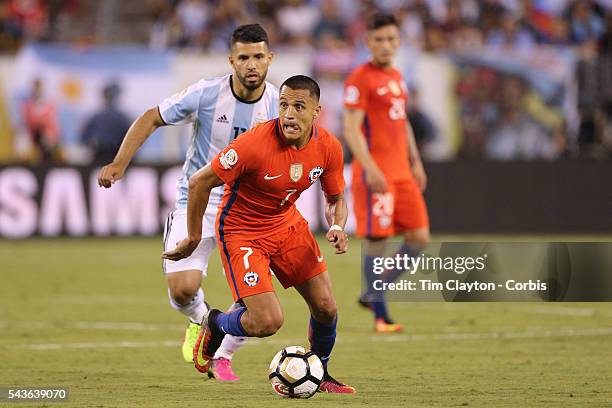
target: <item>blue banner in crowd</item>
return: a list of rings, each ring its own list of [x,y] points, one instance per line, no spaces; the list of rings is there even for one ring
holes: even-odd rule
[[[87,136],[87,125],[96,114],[104,113],[109,103],[113,103],[113,112],[105,117],[114,117],[121,125],[117,129],[123,128],[125,122],[131,123],[137,116],[176,91],[170,78],[171,72],[172,55],[164,52],[154,52],[142,47],[85,47],[65,45],[48,45],[32,44],[22,48],[17,57],[14,76],[6,86],[11,99],[11,121],[16,134],[17,144],[34,139],[32,128],[37,115],[48,124],[44,126],[43,137],[58,138],[61,144],[68,147],[82,144],[84,138],[101,137],[101,135]],[[141,156],[153,159],[159,158],[162,152],[162,138],[156,137],[148,140],[141,152]],[[35,93],[39,94],[34,110],[28,111],[29,102]],[[109,134],[108,138],[117,138],[123,135]],[[23,150],[23,146],[17,146],[18,150]],[[112,127],[105,131],[112,133]]]

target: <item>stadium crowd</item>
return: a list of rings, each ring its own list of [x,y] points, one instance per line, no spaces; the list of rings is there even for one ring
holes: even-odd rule
[[[578,84],[577,108],[578,118],[572,126],[560,109],[550,114],[546,106],[537,108],[530,101],[530,85],[519,75],[481,66],[460,70],[456,87],[461,133],[461,146],[457,153],[458,157],[484,157],[492,159],[553,159],[564,157],[610,158],[612,154],[612,0],[285,0],[280,2],[271,0],[150,0],[140,3],[140,8],[127,14],[135,21],[144,21],[148,33],[140,40],[154,49],[169,49],[202,52],[226,52],[232,29],[243,23],[257,21],[266,27],[275,51],[287,49],[310,53],[313,58],[313,70],[324,83],[329,77],[339,82],[364,52],[361,40],[365,34],[365,18],[376,10],[393,12],[399,19],[405,45],[417,52],[453,57],[483,49],[511,50],[515,52],[535,53],[542,47],[571,51],[577,58],[575,78]],[[25,41],[60,41],[66,39],[66,26],[79,21],[94,2],[87,0],[10,0],[0,2],[0,51],[14,51]],[[117,38],[98,28],[91,32],[75,30],[81,34],[70,41],[92,43],[133,42],[137,35]],[[97,24],[104,24],[104,15],[112,18],[131,2],[105,1],[103,17],[96,17]],[[424,130],[420,142],[424,146],[436,138],[436,130],[428,118],[417,112]],[[140,20],[132,18],[136,14],[140,15]]]

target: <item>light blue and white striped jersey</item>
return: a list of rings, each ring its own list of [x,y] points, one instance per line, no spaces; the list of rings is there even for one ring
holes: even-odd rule
[[[188,149],[183,167],[183,175],[179,180],[177,184],[178,189],[176,207],[183,208],[187,207],[188,189],[188,178],[199,169],[207,164],[237,136],[256,125],[274,118],[278,117],[278,89],[267,81],[264,93],[257,101],[244,101],[235,94],[231,86],[231,74],[222,77],[210,79],[203,79],[180,92],[166,99],[159,104],[159,112],[164,122],[169,125],[181,125],[193,122],[193,135]],[[209,201],[209,206],[216,206],[220,203],[223,192],[223,186],[212,190]]]

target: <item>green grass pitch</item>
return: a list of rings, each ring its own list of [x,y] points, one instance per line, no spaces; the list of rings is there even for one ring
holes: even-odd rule
[[[374,335],[370,314],[355,305],[359,289],[359,242],[352,238],[350,254],[335,257],[328,244],[321,242],[331,273],[340,313],[338,339],[330,365],[331,374],[357,388],[357,396],[319,394],[307,401],[284,400],[273,395],[267,379],[267,367],[272,356],[285,345],[306,345],[307,309],[297,292],[276,287],[285,311],[285,325],[273,338],[251,340],[233,359],[240,383],[224,384],[208,380],[182,361],[179,346],[186,321],[169,307],[160,261],[161,245],[160,239],[116,239],[0,241],[0,386],[61,386],[70,388],[70,403],[6,404],[2,406],[97,407],[266,407],[311,406],[319,408],[341,406],[400,407],[612,407],[612,304],[492,303],[477,304],[441,303],[392,303],[392,315],[408,329],[401,335]],[[216,250],[204,286],[209,303],[218,307],[228,306],[231,297]]]

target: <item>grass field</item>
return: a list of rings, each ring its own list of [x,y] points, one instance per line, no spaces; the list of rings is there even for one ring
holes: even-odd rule
[[[492,303],[393,303],[393,316],[408,328],[403,335],[374,335],[370,315],[355,305],[359,289],[357,240],[352,240],[352,256],[333,256],[327,245],[322,244],[331,271],[340,312],[338,340],[330,366],[332,374],[358,388],[357,396],[318,395],[308,401],[283,400],[273,395],[267,379],[267,365],[274,354],[285,345],[306,345],[307,309],[295,291],[278,290],[286,315],[284,327],[272,338],[251,340],[236,356],[233,364],[242,381],[234,384],[223,384],[204,379],[192,366],[182,362],[179,347],[185,321],[168,305],[164,279],[160,270],[160,239],[52,240],[0,241],[0,386],[61,386],[70,388],[69,404],[46,404],[51,407],[189,407],[314,406],[318,408],[337,406],[399,407],[612,407],[612,304]],[[204,284],[210,304],[228,306],[230,295],[216,252]],[[19,403],[4,406],[45,406],[41,404]]]

